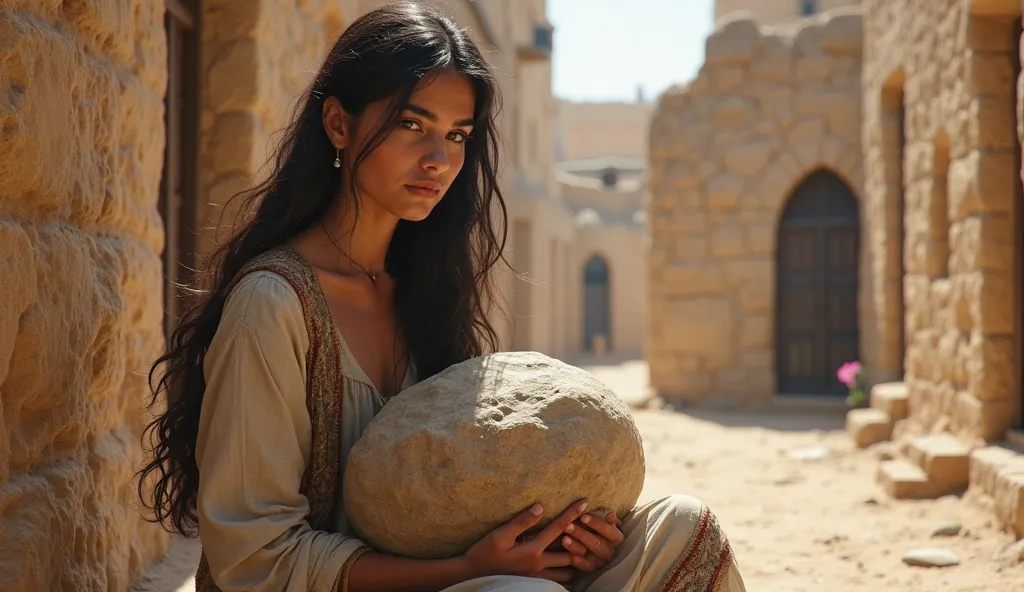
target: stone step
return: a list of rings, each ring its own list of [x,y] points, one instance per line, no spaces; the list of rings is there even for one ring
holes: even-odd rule
[[[865,448],[882,441],[890,440],[893,426],[889,416],[882,410],[870,408],[862,408],[849,411],[846,417],[846,426],[847,432],[858,448]]]
[[[970,450],[949,434],[938,434],[909,438],[904,453],[927,475],[929,480],[938,485],[944,485],[949,492],[968,487],[970,472]]]
[[[919,467],[904,459],[897,459],[881,462],[876,475],[876,480],[890,497],[897,499],[926,499],[938,496],[935,485]]]
[[[870,407],[883,411],[889,416],[893,424],[908,417],[908,397],[906,384],[902,382],[891,382],[887,383],[880,383],[873,386],[870,393]]]
[[[980,491],[992,500],[996,516],[1002,526],[1012,530],[1018,538],[1024,537],[1024,456],[1009,449],[998,446],[989,446],[973,449],[970,455],[970,487]]]

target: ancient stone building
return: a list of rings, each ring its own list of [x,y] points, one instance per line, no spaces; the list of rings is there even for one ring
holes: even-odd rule
[[[869,336],[859,336],[859,326],[870,313],[859,294],[861,196],[863,192],[861,160],[861,18],[856,9],[835,10],[784,31],[766,30],[744,13],[723,21],[707,41],[705,65],[689,84],[666,91],[653,118],[650,133],[650,186],[649,319],[646,351],[653,387],[668,398],[692,400],[710,397],[761,401],[777,392],[822,394],[842,388],[833,376],[840,363],[856,359]]]
[[[806,18],[785,14],[791,3],[722,1],[718,6],[721,22],[707,43],[707,62],[696,80],[663,95],[651,128],[651,249],[649,253],[651,319],[648,350],[653,386],[669,398],[771,401],[776,394],[844,393],[833,373],[845,360],[864,362],[863,382],[870,390],[870,407],[849,412],[847,428],[860,447],[893,439],[895,458],[880,463],[877,481],[894,498],[932,497],[962,490],[991,499],[998,521],[1024,537],[1024,459],[1013,451],[1024,445],[1024,326],[1024,238],[1021,142],[1024,131],[1024,80],[1021,76],[1021,3],[1017,0],[866,0],[859,9],[839,9]],[[768,69],[779,45],[789,64]],[[751,12],[774,25],[758,27],[750,19]]]
[[[0,311],[0,590],[125,589],[134,573],[164,552],[165,536],[139,518],[132,490],[133,467],[142,457],[139,445],[146,367],[160,350],[162,224],[156,208],[163,169],[163,101],[168,84],[163,2],[105,3],[4,2],[0,11],[0,44],[4,47],[0,70],[0,243],[3,302]]]
[[[744,12],[752,16],[759,23],[770,26],[790,24],[804,17],[810,17],[837,8],[859,5],[862,0],[715,0],[715,22],[731,18],[736,12]]]
[[[865,213],[872,282],[871,302],[879,318],[877,355],[873,358],[881,373],[904,381],[875,388],[871,408],[850,412],[849,429],[861,446],[892,436],[906,456],[881,465],[878,480],[898,498],[936,495],[965,486],[993,497],[998,519],[1024,537],[1024,462],[997,441],[1008,439],[1019,444],[1024,392],[1024,355],[1021,348],[1024,281],[1021,164],[1022,111],[1020,66],[1021,6],[1019,0],[944,0],[923,4],[906,1],[872,0],[865,1],[864,122]]]
[[[379,3],[375,0],[142,0],[82,2],[0,2],[0,123],[0,250],[4,255],[0,284],[5,287],[0,329],[0,590],[123,590],[166,551],[167,535],[141,519],[132,476],[144,457],[140,443],[147,399],[146,372],[163,347],[165,329],[174,325],[179,303],[175,282],[189,279],[188,270],[234,219],[227,200],[257,178],[273,144],[271,135],[286,123],[295,102],[335,38],[355,16]],[[566,267],[546,267],[551,244],[569,253],[571,214],[554,199],[554,102],[550,92],[551,26],[545,22],[543,0],[509,3],[438,0],[438,4],[457,17],[496,63],[510,116],[501,121],[506,150],[516,155],[503,180],[514,221],[539,220],[529,232],[510,241],[531,257],[517,263],[562,281]],[[574,309],[543,309],[525,321],[514,317],[500,327],[507,348],[520,324],[546,329]],[[533,349],[553,351],[553,336],[524,330]],[[541,187],[540,197],[521,189]],[[524,247],[530,240],[545,250]]]

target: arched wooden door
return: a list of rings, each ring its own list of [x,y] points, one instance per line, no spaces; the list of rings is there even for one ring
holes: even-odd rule
[[[593,337],[604,334],[608,347],[611,343],[610,326],[610,279],[609,266],[603,257],[594,254],[587,262],[584,268],[583,281],[584,309],[584,324],[583,347],[584,351],[593,351]]]
[[[778,392],[785,394],[844,394],[848,389],[836,379],[836,371],[843,364],[857,359],[859,349],[858,282],[859,221],[857,201],[851,189],[833,173],[821,169],[811,174],[795,189],[784,210],[779,227],[777,256],[776,353]]]

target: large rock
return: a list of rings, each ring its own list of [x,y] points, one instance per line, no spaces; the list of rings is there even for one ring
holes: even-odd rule
[[[645,470],[642,442],[627,405],[590,373],[535,352],[517,352],[481,356],[453,366],[394,397],[375,418],[350,453],[345,474],[345,502],[350,522],[362,539],[382,551],[410,557],[435,558],[455,556],[535,502],[544,505],[543,526],[578,499],[587,498],[592,509],[607,508],[623,515],[635,506],[643,485]]]

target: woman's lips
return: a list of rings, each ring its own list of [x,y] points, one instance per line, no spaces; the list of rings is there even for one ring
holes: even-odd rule
[[[424,182],[420,183],[405,184],[406,189],[411,193],[420,197],[429,198],[435,197],[440,193],[441,187],[440,183],[432,182]]]

